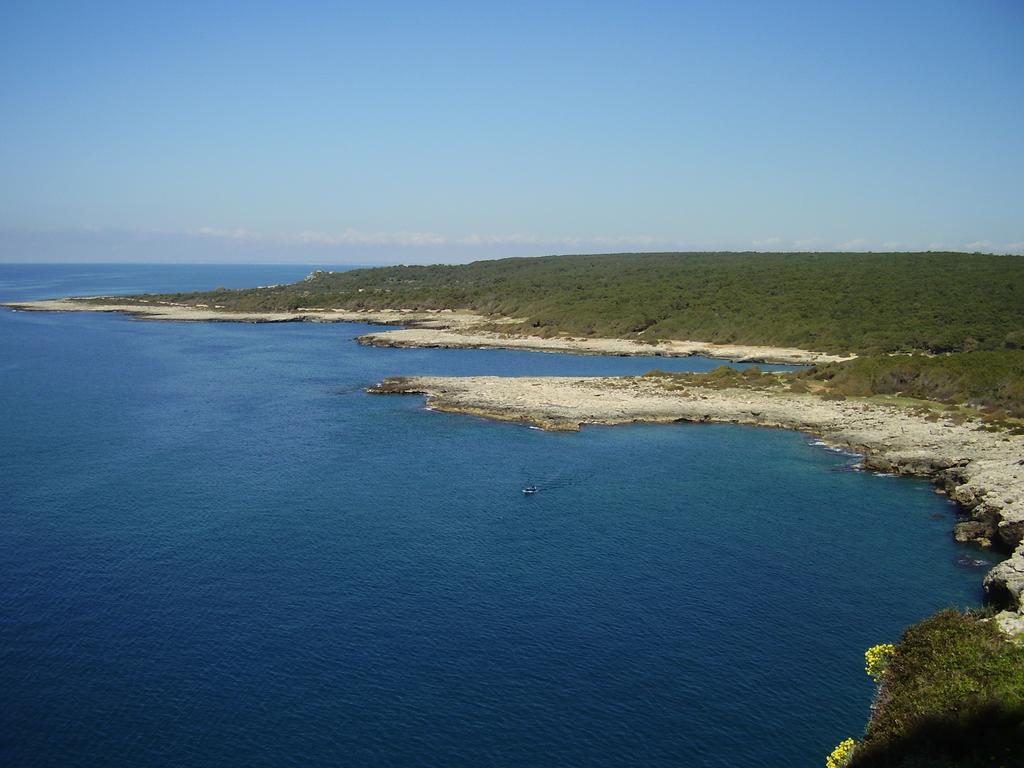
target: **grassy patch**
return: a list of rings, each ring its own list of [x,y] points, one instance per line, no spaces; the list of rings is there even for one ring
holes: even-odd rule
[[[732,389],[737,388],[766,391],[771,390],[780,390],[789,385],[789,374],[783,373],[763,372],[755,365],[742,370],[726,365],[722,365],[708,372],[701,373],[691,372],[667,372],[656,369],[642,375],[646,378],[658,380],[662,387],[670,390],[690,386],[696,386],[714,389]]]

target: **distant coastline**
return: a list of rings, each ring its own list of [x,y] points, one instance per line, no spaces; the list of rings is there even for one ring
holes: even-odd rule
[[[479,322],[479,317],[470,314],[447,311],[378,310],[356,311],[337,309],[305,308],[294,311],[241,311],[200,304],[188,305],[164,301],[140,301],[130,297],[108,296],[93,296],[39,300],[4,302],[0,306],[22,311],[115,313],[128,315],[141,320],[188,322],[233,322],[256,323],[309,322],[344,322],[401,325],[412,323],[432,324],[437,323],[442,327],[450,327],[469,322]]]
[[[505,333],[493,330],[495,325],[518,323],[515,319],[497,320],[469,312],[446,310],[373,310],[357,311],[311,307],[288,311],[238,311],[211,306],[181,305],[168,302],[152,303],[115,297],[84,297],[50,300],[11,302],[3,306],[23,311],[76,312],[116,312],[147,320],[190,322],[238,322],[261,323],[302,322],[348,322],[408,326],[398,330],[368,333],[358,338],[359,343],[374,346],[404,348],[492,348],[589,355],[647,356],[680,357],[701,356],[730,361],[793,365],[809,365],[847,360],[853,358],[802,349],[760,345],[718,344],[698,341],[664,340],[655,344],[616,338],[541,337],[517,332]],[[96,303],[96,298],[110,298],[106,303]]]

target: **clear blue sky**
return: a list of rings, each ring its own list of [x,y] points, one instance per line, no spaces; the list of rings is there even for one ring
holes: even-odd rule
[[[1019,0],[795,2],[680,2],[269,3],[165,2],[0,3],[0,260],[375,261],[462,261],[499,255],[667,249],[957,249],[1024,253],[1024,3]]]

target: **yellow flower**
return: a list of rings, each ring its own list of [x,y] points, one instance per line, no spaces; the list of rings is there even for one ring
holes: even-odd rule
[[[856,742],[851,738],[847,738],[838,744],[826,760],[826,768],[845,768],[849,763],[855,750]]]
[[[880,644],[867,649],[865,653],[865,671],[876,683],[880,682],[895,652],[895,646],[891,644]]]

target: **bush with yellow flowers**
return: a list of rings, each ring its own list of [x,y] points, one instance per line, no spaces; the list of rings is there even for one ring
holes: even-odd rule
[[[892,644],[880,644],[868,648],[865,653],[865,671],[876,683],[880,682],[884,674],[895,651],[895,646]]]
[[[826,759],[826,768],[846,768],[853,756],[855,749],[856,743],[853,738],[847,738],[838,744]]]

